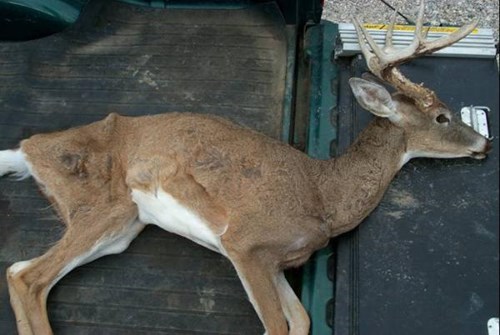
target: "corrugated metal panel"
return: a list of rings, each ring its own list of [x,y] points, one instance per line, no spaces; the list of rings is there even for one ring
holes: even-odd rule
[[[465,38],[450,46],[434,53],[433,56],[462,57],[489,58],[494,58],[496,54],[495,41],[493,35],[493,30],[488,28],[475,29],[476,30]],[[360,53],[360,49],[355,28],[351,23],[339,23],[340,42],[336,47],[336,56],[351,56],[355,54]],[[396,47],[403,47],[409,45],[413,39],[414,31],[414,26],[396,26],[393,36],[393,45]],[[378,45],[383,46],[385,42],[385,37],[388,25],[382,24],[371,24],[365,26]],[[458,28],[450,27],[432,27],[427,39],[432,40],[448,34]]]

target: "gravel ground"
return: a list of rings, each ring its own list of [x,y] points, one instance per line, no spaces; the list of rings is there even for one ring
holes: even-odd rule
[[[498,43],[499,19],[499,0],[426,0],[426,7],[425,20],[433,25],[462,25],[477,17],[481,18],[478,27],[493,28],[495,39]],[[353,14],[358,15],[365,23],[389,23],[392,12],[381,0],[326,0],[323,15],[323,19],[338,22],[350,22],[349,17]],[[400,12],[409,18],[415,20],[417,16],[418,0],[385,0],[392,6],[398,8]],[[398,23],[406,23],[403,19],[398,19]]]

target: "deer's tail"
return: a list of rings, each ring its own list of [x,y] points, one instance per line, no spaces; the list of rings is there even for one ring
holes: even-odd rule
[[[24,179],[31,176],[30,170],[26,160],[23,152],[19,149],[15,150],[0,150],[0,177],[7,175],[11,175],[19,180]]]

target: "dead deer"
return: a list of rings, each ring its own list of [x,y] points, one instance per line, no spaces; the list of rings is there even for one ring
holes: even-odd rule
[[[364,108],[377,116],[344,155],[327,161],[315,160],[287,145],[215,116],[171,113],[153,116],[127,117],[111,114],[104,120],[85,126],[54,133],[36,135],[21,142],[19,149],[0,151],[0,175],[12,174],[20,178],[32,176],[52,203],[67,227],[63,238],[42,256],[13,264],[7,271],[8,287],[20,335],[52,334],[46,310],[46,298],[51,288],[72,269],[106,255],[123,252],[148,223],[185,237],[227,257],[233,264],[250,299],[268,334],[307,334],[310,326],[308,315],[284,277],[283,270],[303,264],[314,251],[325,246],[331,238],[354,228],[376,207],[398,170],[410,159],[416,157],[452,158],[459,157],[485,158],[491,142],[461,122],[429,89],[411,82],[397,69],[398,65],[456,42],[471,32],[477,22],[465,26],[448,36],[434,41],[425,41],[426,32],[422,27],[424,4],[421,0],[414,41],[408,48],[396,49],[390,44],[394,20],[387,34],[385,48],[379,48],[358,20],[354,19],[363,53],[373,74],[397,89],[392,95],[378,83],[352,77],[350,84],[357,100]]]

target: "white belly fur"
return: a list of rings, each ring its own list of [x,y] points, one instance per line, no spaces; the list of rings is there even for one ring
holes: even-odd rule
[[[207,248],[217,252],[222,253],[220,241],[220,237],[211,230],[201,217],[198,216],[195,212],[179,203],[174,197],[160,189],[156,194],[148,193],[135,189],[131,189],[132,200],[138,205],[139,218],[143,223],[150,224],[154,224],[168,231],[185,237]]]

